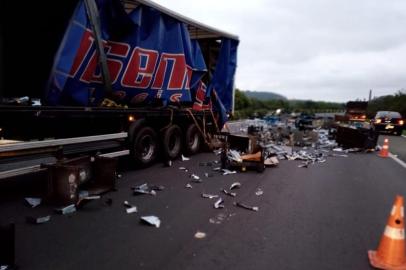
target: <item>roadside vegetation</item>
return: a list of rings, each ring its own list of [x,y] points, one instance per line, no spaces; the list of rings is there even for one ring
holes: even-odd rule
[[[345,111],[345,103],[327,102],[322,101],[302,100],[272,99],[261,99],[249,97],[241,90],[237,89],[235,95],[235,110],[234,119],[241,119],[257,117],[261,118],[268,114],[273,112],[278,109],[282,109],[286,112],[306,112],[310,113],[325,112],[341,112]],[[406,119],[406,90],[399,90],[396,94],[383,96],[372,99],[368,106],[368,117],[373,118],[377,111],[387,110],[390,111],[397,111]]]
[[[377,111],[395,111],[399,112],[402,116],[402,117],[406,118],[406,90],[401,90],[396,93],[397,94],[383,96],[372,99],[370,103],[368,105],[368,115],[371,119],[372,118],[374,117]]]
[[[307,112],[311,113],[322,112],[340,112],[345,110],[345,104],[343,103],[328,102],[307,100],[298,100],[276,99],[270,99],[266,100],[249,97],[241,90],[237,89],[235,95],[235,110],[234,119],[240,119],[258,117],[260,118],[278,109],[282,109],[286,112]]]

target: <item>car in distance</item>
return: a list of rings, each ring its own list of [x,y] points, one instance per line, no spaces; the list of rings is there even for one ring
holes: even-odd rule
[[[372,120],[372,124],[375,130],[380,132],[391,133],[400,136],[404,127],[405,122],[400,113],[399,112],[389,111],[378,111],[376,115]]]

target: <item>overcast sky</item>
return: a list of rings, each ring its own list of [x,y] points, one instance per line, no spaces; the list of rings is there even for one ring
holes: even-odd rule
[[[287,96],[288,98],[336,101],[344,101],[367,98],[369,89],[373,89],[373,96],[391,94],[400,89],[406,89],[406,0],[243,0],[224,1],[217,0],[191,1],[187,0],[154,0],[159,4],[199,21],[232,33],[240,37],[236,86],[244,90],[271,91]]]

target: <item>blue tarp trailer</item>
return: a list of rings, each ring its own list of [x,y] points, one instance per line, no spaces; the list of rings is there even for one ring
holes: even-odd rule
[[[120,146],[126,148],[138,164],[148,165],[161,153],[166,160],[175,158],[183,152],[193,154],[204,144],[212,147],[213,134],[220,130],[227,119],[227,114],[233,110],[234,87],[234,76],[237,64],[238,37],[198,22],[147,0],[60,0],[52,13],[47,9],[40,9],[46,3],[36,3],[32,10],[28,7],[21,11],[13,1],[4,1],[1,13],[19,11],[21,21],[26,21],[32,31],[17,35],[12,23],[2,23],[1,52],[4,57],[0,87],[0,124],[2,137],[18,141],[49,138],[55,139],[96,136],[124,132],[129,135]],[[17,68],[11,64],[21,61],[27,64],[23,67]],[[0,151],[0,160],[14,154]]]

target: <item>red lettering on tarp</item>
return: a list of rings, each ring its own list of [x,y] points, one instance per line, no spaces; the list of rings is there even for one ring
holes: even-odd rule
[[[114,85],[122,74],[120,84],[124,87],[146,89],[150,87],[153,89],[161,90],[165,89],[170,90],[189,90],[193,71],[191,67],[186,64],[186,60],[184,54],[161,53],[160,59],[158,51],[136,47],[131,51],[130,44],[110,41],[102,41],[106,51],[107,63],[111,80]],[[80,81],[87,83],[102,83],[102,76],[99,64],[99,56],[94,47],[94,39],[91,31],[88,28],[84,33],[82,38],[69,75],[71,77],[78,77]],[[124,66],[124,59],[129,58],[127,66]],[[78,75],[79,70],[84,71]],[[86,65],[83,69],[83,65]]]
[[[177,93],[170,96],[170,101],[174,103],[176,103],[180,102],[181,96],[182,98],[182,93]]]
[[[85,31],[82,37],[79,48],[76,55],[72,66],[69,75],[71,77],[75,77],[77,73],[84,61],[84,60],[88,54],[94,42],[94,39],[91,32],[89,30]]]
[[[108,70],[109,68],[110,79],[112,83],[116,82],[122,69],[123,65],[122,61],[111,57],[115,57],[126,58],[130,50],[130,46],[126,43],[114,42],[110,41],[103,45],[107,49],[106,53],[107,61]],[[97,73],[98,55],[95,50],[91,58],[82,75],[80,80],[84,82],[92,82],[101,83],[102,81],[100,70],[99,69]]]
[[[138,47],[134,49],[125,71],[121,82],[122,86],[134,88],[140,88],[144,89],[149,87],[151,83],[156,64],[158,57],[158,51],[143,49]],[[145,60],[145,64],[146,65],[142,66],[142,58],[146,59]]]
[[[154,82],[151,88],[154,89],[160,89],[164,88],[164,82],[168,68],[168,63],[170,72],[169,77],[168,84],[165,88],[169,90],[180,90],[184,88],[184,87],[189,88],[188,82],[191,80],[187,80],[189,74],[184,54],[176,54],[162,53],[158,67],[155,76]],[[185,78],[186,80],[186,86],[185,83]]]
[[[205,84],[201,81],[200,80],[198,88],[196,91],[196,100],[193,105],[193,109],[196,110],[202,110],[211,108],[211,104],[209,101],[209,104],[204,104],[206,97],[206,90],[207,88]]]

